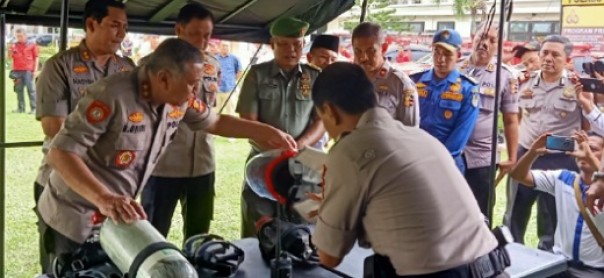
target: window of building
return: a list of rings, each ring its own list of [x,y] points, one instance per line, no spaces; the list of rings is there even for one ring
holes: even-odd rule
[[[412,0],[412,3],[415,4],[421,4],[422,2],[422,0]]]
[[[437,22],[437,32],[438,30],[449,29],[455,29],[455,22]]]
[[[552,22],[538,22],[532,24],[532,32],[537,33],[550,33],[552,32],[553,26],[551,23]]]
[[[510,24],[509,31],[510,33],[523,32],[528,32],[529,27],[529,23],[527,22],[511,22]]]
[[[408,22],[404,25],[408,25],[405,27],[408,27],[408,32],[419,33],[423,32],[425,27],[425,23],[423,22]]]
[[[533,40],[544,37],[548,35],[554,34],[558,34],[560,31],[560,26],[559,22],[555,21],[519,21],[510,23],[509,27],[509,31],[508,40],[515,41],[526,41]]]
[[[410,22],[394,21],[390,21],[392,22],[388,22],[382,23],[382,27],[387,30],[397,31],[408,32],[417,33],[421,33],[423,32],[425,27],[425,23],[423,22]]]

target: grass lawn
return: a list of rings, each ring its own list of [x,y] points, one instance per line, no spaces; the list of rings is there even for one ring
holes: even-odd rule
[[[35,223],[36,218],[32,210],[34,204],[33,197],[33,184],[42,155],[39,147],[7,149],[6,190],[6,213],[7,217],[6,228],[6,263],[5,276],[13,278],[28,277],[34,277],[38,270],[38,235]],[[245,140],[238,140],[232,143],[222,138],[216,138],[217,165],[216,178],[217,195],[214,219],[212,225],[211,232],[221,235],[228,239],[237,239],[239,235],[240,223],[240,194],[243,175],[244,161],[248,153],[249,148]],[[12,89],[12,84],[9,79],[6,90],[7,142],[36,141],[41,141],[43,137],[39,122],[35,120],[33,115],[11,113],[16,107],[16,95]],[[500,224],[505,208],[505,187],[503,181],[497,190],[497,203],[495,209],[495,224]],[[178,210],[174,218],[169,240],[179,245],[183,242],[181,233],[182,221]],[[528,244],[534,247],[537,242],[535,232],[535,222],[532,218],[527,234]]]

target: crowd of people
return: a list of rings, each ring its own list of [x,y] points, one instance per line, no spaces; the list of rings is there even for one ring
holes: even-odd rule
[[[353,62],[336,62],[340,48],[338,36],[316,35],[307,55],[308,63],[301,63],[308,23],[292,17],[281,17],[270,25],[272,60],[253,65],[244,76],[240,61],[229,52],[229,43],[221,42],[215,55],[207,51],[214,25],[214,15],[199,3],[186,4],[177,15],[174,38],[164,40],[135,65],[131,59],[115,54],[123,46],[128,20],[122,1],[97,0],[86,3],[84,15],[86,36],[78,46],[57,54],[47,61],[35,84],[33,108],[45,134],[44,157],[34,188],[40,235],[40,264],[43,272],[48,272],[54,256],[75,251],[91,234],[91,218],[97,211],[114,220],[128,223],[145,218],[166,237],[177,202],[182,205],[184,238],[209,231],[214,209],[215,175],[214,134],[231,138],[250,138],[251,148],[248,159],[268,149],[324,148],[328,137],[335,141],[327,155],[322,196],[313,196],[321,201],[313,237],[322,265],[336,267],[356,243],[374,250],[379,277],[505,277],[507,254],[488,228],[492,220],[496,184],[490,173],[494,114],[501,112],[508,159],[496,159],[500,175],[511,174],[505,220],[517,242],[523,243],[532,205],[537,202],[539,248],[566,256],[569,269],[559,277],[604,277],[604,254],[591,218],[582,212],[582,206],[591,211],[604,191],[604,174],[599,172],[604,139],[604,118],[592,93],[584,91],[576,76],[566,70],[573,44],[563,36],[551,35],[542,42],[532,42],[514,51],[525,67],[522,71],[501,64],[501,89],[496,93],[498,23],[480,26],[474,38],[472,55],[461,60],[462,37],[454,30],[439,30],[433,37],[433,68],[408,76],[384,60],[385,34],[378,24],[363,22],[352,31]],[[275,202],[259,197],[244,181],[241,199],[241,237],[255,237],[257,220],[275,214]],[[565,153],[545,149],[545,139],[550,135],[572,137],[579,148]],[[229,97],[239,78],[243,78],[237,103]],[[17,44],[14,53],[28,48],[27,44]]]

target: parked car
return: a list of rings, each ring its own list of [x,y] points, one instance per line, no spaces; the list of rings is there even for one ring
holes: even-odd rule
[[[59,38],[58,35],[54,34],[40,34],[36,36],[35,41],[39,46],[48,46],[57,42]]]

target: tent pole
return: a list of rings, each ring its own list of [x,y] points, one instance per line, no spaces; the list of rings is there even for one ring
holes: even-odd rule
[[[4,144],[6,141],[5,109],[6,83],[6,59],[5,55],[6,51],[6,18],[4,13],[0,11],[0,66],[1,64],[0,73],[0,92],[2,92],[2,96],[0,96],[0,143]],[[5,229],[6,208],[5,199],[5,154],[5,148],[0,146],[0,278],[5,278]]]
[[[69,0],[62,0],[61,16],[60,21],[60,40],[59,51],[61,51],[66,50],[68,45],[67,36],[68,26],[69,4]]]
[[[254,63],[252,63],[257,57],[260,51],[263,46],[263,44],[259,44],[259,45],[256,51],[250,60],[250,62],[244,70],[242,76],[243,77],[238,80],[237,81],[235,86],[231,91],[227,99],[220,109],[218,113],[219,114],[221,114],[223,110],[230,100],[233,94],[236,90],[243,78],[248,72],[250,68]]]
[[[489,219],[489,224],[491,227],[493,208],[492,200],[495,193],[495,176],[497,168],[497,162],[496,158],[498,143],[498,116],[499,98],[500,90],[502,87],[501,81],[502,65],[503,41],[505,14],[505,8],[506,0],[499,0],[500,4],[498,34],[498,46],[497,55],[496,72],[495,95],[495,111],[493,114],[492,141],[491,150],[491,161],[489,171],[490,183],[489,181],[488,201],[489,203],[488,208],[489,212],[488,213],[491,219]]]
[[[368,4],[368,0],[363,0],[361,7],[361,12],[360,21],[361,23],[365,21],[367,12]]]

